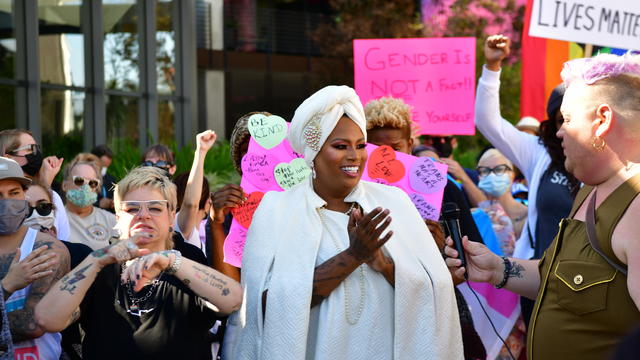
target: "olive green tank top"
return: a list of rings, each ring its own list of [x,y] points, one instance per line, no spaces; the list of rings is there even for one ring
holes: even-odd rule
[[[593,188],[585,185],[577,195],[569,218],[561,220],[559,231],[554,241],[547,250],[539,265],[541,284],[528,331],[527,349],[529,360],[578,359],[608,359],[620,340],[640,323],[640,312],[628,292],[626,276],[616,270],[590,246],[586,232],[586,223],[572,219]],[[612,234],[617,224],[633,200],[640,192],[640,175],[636,175],[618,187],[596,210],[596,229],[598,241],[603,251],[608,257],[626,267],[616,258],[611,245]]]

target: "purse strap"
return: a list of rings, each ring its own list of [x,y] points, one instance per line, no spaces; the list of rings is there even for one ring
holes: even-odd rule
[[[627,269],[621,266],[615,262],[603,252],[597,239],[595,221],[595,216],[596,190],[594,187],[593,194],[588,205],[586,215],[586,224],[587,236],[590,244],[593,249],[609,263],[612,267],[626,276],[627,276]]]

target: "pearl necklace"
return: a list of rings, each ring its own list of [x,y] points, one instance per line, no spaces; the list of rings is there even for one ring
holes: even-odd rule
[[[365,268],[363,264],[358,267],[360,271],[359,278],[360,298],[355,319],[352,319],[350,313],[351,305],[349,291],[346,282],[346,278],[342,282],[345,294],[345,318],[348,324],[353,325],[358,323],[364,309],[365,295]],[[323,207],[317,209],[323,226],[325,228],[335,247],[339,253],[343,251],[340,246],[340,245],[328,228],[324,214],[327,209]],[[354,201],[348,211],[344,213],[344,214],[349,216],[356,206]]]

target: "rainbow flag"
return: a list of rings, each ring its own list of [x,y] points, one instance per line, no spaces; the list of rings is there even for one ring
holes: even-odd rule
[[[560,73],[565,62],[572,59],[585,57],[584,44],[529,36],[529,30],[533,0],[527,0],[525,11],[525,21],[522,37],[521,97],[521,117],[531,116],[541,121],[547,120],[546,109],[547,100],[552,90],[561,83]],[[619,55],[623,54],[628,50],[594,46],[592,51],[593,55],[600,53],[611,53]]]

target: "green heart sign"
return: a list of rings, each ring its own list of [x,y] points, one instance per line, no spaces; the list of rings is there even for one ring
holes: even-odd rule
[[[267,116],[260,114],[255,114],[248,118],[248,129],[251,135],[257,143],[267,150],[275,147],[283,141],[287,134],[287,125],[285,120],[281,117],[275,115]]]
[[[305,180],[311,174],[311,169],[308,167],[303,159],[297,158],[288,163],[280,163],[275,167],[274,172],[275,179],[278,184],[283,190],[287,190]]]

